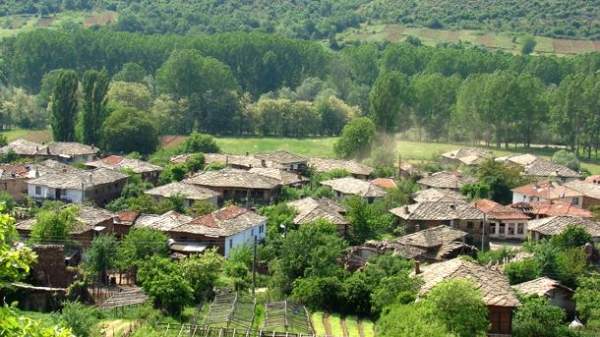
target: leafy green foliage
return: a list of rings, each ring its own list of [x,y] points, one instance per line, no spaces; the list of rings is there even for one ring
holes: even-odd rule
[[[576,308],[581,318],[585,321],[596,320],[600,320],[600,274],[594,273],[588,276],[582,276],[579,280],[578,284],[579,286],[576,290],[574,297],[576,304]]]
[[[509,280],[510,284],[517,284],[532,280],[540,276],[541,272],[540,267],[535,259],[524,259],[520,261],[511,262],[505,265],[504,272],[507,276]]]
[[[194,292],[194,299],[197,301],[205,300],[212,294],[212,290],[218,279],[223,268],[224,260],[222,256],[218,254],[216,250],[210,249],[199,256],[189,257],[181,261],[179,265],[184,279],[189,283]]]
[[[522,304],[517,310],[513,319],[513,329],[515,337],[530,337],[545,336],[552,337],[567,336],[566,326],[562,324],[565,318],[565,314],[561,308],[553,305],[545,298],[534,297],[524,300]]]
[[[199,152],[206,153],[216,153],[221,152],[215,140],[212,136],[205,134],[194,132],[192,132],[189,137],[187,137],[183,144],[180,146],[179,151],[182,153],[195,153]]]
[[[79,210],[77,206],[66,206],[66,207],[43,209],[38,212],[35,217],[35,223],[33,226],[31,233],[31,240],[34,242],[54,242],[63,243],[67,241],[71,230],[75,228],[77,222],[76,218],[78,214]]]
[[[113,235],[103,234],[93,239],[90,248],[85,252],[84,263],[85,267],[88,272],[102,282],[107,284],[108,278],[107,271],[110,269],[115,267],[117,263],[117,249],[118,245],[116,239]]]
[[[412,95],[409,84],[408,78],[403,74],[399,72],[383,72],[375,82],[370,94],[369,99],[370,106],[369,112],[372,119],[378,129],[387,132],[393,132],[397,130],[404,131],[410,127],[410,113],[408,107],[412,99]]]
[[[77,93],[79,81],[75,72],[71,70],[64,70],[58,74],[57,80],[52,94],[51,103],[51,122],[53,137],[55,141],[75,141],[75,127],[78,105]]]
[[[7,336],[19,336],[42,337],[73,337],[75,336],[70,329],[63,326],[42,327],[41,322],[24,316],[19,314],[18,311],[11,307],[6,306],[0,307],[0,320],[2,323],[3,334]]]
[[[575,154],[566,150],[562,149],[554,153],[551,160],[555,163],[566,166],[571,169],[575,171],[579,171],[580,167],[580,162]]]
[[[124,238],[117,250],[118,262],[118,266],[121,270],[125,270],[135,266],[139,266],[143,262],[153,255],[164,256],[168,255],[167,239],[166,235],[159,231],[151,229],[142,228],[138,229],[132,229]]]
[[[86,144],[99,144],[101,139],[100,131],[107,114],[106,109],[108,87],[110,81],[106,72],[101,72],[89,70],[84,73],[82,82],[83,96],[83,110],[81,114],[82,142]]]
[[[62,312],[60,316],[60,320],[64,325],[72,330],[73,334],[79,337],[87,337],[91,336],[93,326],[98,322],[97,313],[92,307],[76,302],[66,302],[63,306]]]
[[[364,117],[354,119],[343,128],[342,133],[334,148],[335,152],[339,157],[346,158],[364,158],[368,156],[371,150],[375,135],[375,125],[369,118]]]
[[[143,83],[146,75],[145,69],[140,65],[136,63],[132,62],[128,62],[123,65],[120,71],[113,76],[112,80],[114,81]]]
[[[142,112],[133,108],[119,108],[111,113],[102,126],[102,137],[104,145],[107,150],[119,153],[128,153],[136,151],[142,154],[152,153],[158,146],[159,141],[158,136],[158,131],[156,125]]]
[[[15,220],[7,214],[3,213],[0,216],[0,288],[6,283],[18,281],[26,276],[29,272],[30,265],[36,261],[36,255],[27,247],[16,248],[14,245],[18,236],[15,225]],[[0,308],[0,314],[9,314],[6,308]]]
[[[530,36],[526,36],[523,40],[522,43],[521,54],[523,55],[527,55],[531,54],[534,50],[536,46],[537,42],[534,38]]]
[[[365,199],[358,197],[352,197],[345,200],[347,211],[346,215],[351,224],[351,231],[349,235],[349,242],[353,245],[359,245],[368,240],[377,238],[381,233],[390,228],[394,218],[388,213],[382,203],[368,203]]]
[[[553,245],[564,249],[570,248],[581,247],[588,243],[592,242],[592,236],[587,232],[583,226],[569,225],[564,231],[559,234],[552,237],[551,242]]]
[[[443,323],[438,320],[431,320],[427,319],[425,313],[427,309],[422,304],[404,305],[393,305],[389,310],[385,311],[381,318],[377,323],[376,330],[377,335],[383,337],[451,337],[455,334],[449,333]]]

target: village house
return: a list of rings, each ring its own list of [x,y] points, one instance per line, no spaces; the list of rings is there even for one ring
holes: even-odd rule
[[[432,174],[428,176],[424,177],[417,181],[417,182],[421,187],[423,189],[433,188],[450,190],[459,191],[465,184],[474,183],[477,181],[473,178],[464,176],[461,173],[457,172],[440,171]]]
[[[308,166],[312,168],[315,172],[320,173],[325,173],[338,170],[342,170],[347,172],[355,178],[360,179],[367,180],[372,173],[375,170],[371,167],[352,160],[329,159],[323,158],[313,157],[308,159]]]
[[[324,220],[336,225],[337,228],[340,235],[344,236],[349,233],[350,223],[344,216],[346,210],[333,200],[325,198],[315,199],[311,197],[304,198],[286,203],[286,204],[297,212],[297,213],[293,220],[294,224],[299,226],[309,224],[318,220]]]
[[[23,200],[28,194],[27,186],[27,182],[32,179],[42,176],[49,173],[70,172],[78,170],[73,167],[53,160],[47,160],[39,163],[9,164],[0,164],[0,190],[8,193],[12,196],[14,200],[19,201]]]
[[[85,162],[94,160],[99,152],[99,149],[95,147],[75,142],[54,142],[42,146],[39,150],[36,155],[37,158],[46,159],[53,159],[62,162],[68,163]]]
[[[192,220],[193,218],[184,214],[179,213],[175,211],[170,211],[163,214],[139,214],[135,220],[133,227],[135,229],[141,228],[145,228],[152,229],[160,231],[167,233],[173,229],[186,223]]]
[[[206,153],[203,154],[206,165],[217,164],[223,165],[225,167],[248,170],[254,167],[262,167],[262,161],[248,154],[244,155],[223,154],[219,153]],[[185,163],[192,154],[183,154],[171,158],[170,162],[177,164],[181,164]]]
[[[126,211],[121,211],[116,213],[116,217],[114,219],[114,226],[113,232],[117,238],[122,239],[127,235],[135,223],[138,217],[141,215],[140,212],[136,211],[124,210]]]
[[[81,203],[89,201],[102,206],[116,198],[119,197],[128,177],[120,172],[102,168],[86,171],[80,170],[67,172],[51,173],[42,176],[28,181],[28,196],[37,201],[50,200],[58,200],[66,202]]]
[[[10,142],[6,145],[0,148],[0,154],[6,155],[11,152],[22,158],[35,158],[39,151],[44,145],[24,139],[20,138]]]
[[[525,202],[529,202],[529,203],[541,201],[562,201],[570,203],[579,207],[582,207],[583,203],[583,194],[564,185],[558,182],[546,180],[548,181],[541,181],[522,186],[512,189],[513,194],[512,203]]]
[[[272,178],[277,180],[280,186],[295,187],[300,187],[308,183],[309,179],[299,174],[293,172],[275,168],[269,168],[257,167],[249,169],[249,172]]]
[[[220,253],[227,258],[233,249],[243,246],[250,246],[254,244],[255,240],[260,242],[266,238],[266,226],[267,218],[256,213],[248,209],[232,205],[223,208],[209,214],[204,215],[191,220],[177,227],[170,229],[168,234],[174,241],[171,242],[170,249],[182,254],[189,254],[190,247],[196,250],[216,247]]]
[[[587,219],[571,216],[555,216],[551,217],[539,219],[530,220],[528,224],[528,235],[531,240],[539,240],[560,234],[570,226],[582,226],[592,237],[593,241],[597,243],[600,242],[600,223]]]
[[[443,201],[435,202],[424,202],[391,209],[390,212],[397,217],[408,233],[413,233],[425,229],[436,227],[441,225],[445,225],[468,233],[467,243],[481,243],[481,240],[488,241],[489,231],[488,224],[484,224],[484,213],[475,207],[465,202]]]
[[[153,197],[157,201],[159,202],[163,200],[175,197],[180,197],[184,199],[184,207],[191,207],[196,202],[207,202],[216,206],[220,195],[219,193],[210,189],[199,186],[178,182],[171,182],[171,183],[153,188],[145,191],[144,193]]]
[[[541,277],[533,280],[518,284],[512,286],[515,291],[526,296],[533,296],[546,297],[550,303],[565,310],[569,318],[574,317],[575,311],[575,303],[573,299],[574,291],[566,286],[562,285],[559,281],[551,279],[547,277]]]
[[[591,218],[593,215],[591,211],[579,207],[568,202],[557,200],[559,201],[548,201],[526,202],[522,202],[511,204],[510,207],[517,209],[526,214],[531,219],[537,219],[555,216],[573,216],[585,218]]]
[[[110,155],[110,156],[97,160],[85,163],[86,166],[92,168],[104,168],[122,172],[125,170],[133,172],[134,174],[138,174],[146,181],[156,182],[162,170],[163,170],[161,166],[155,165],[141,160],[115,155]]]
[[[446,261],[432,264],[422,267],[416,265],[415,276],[422,278],[424,283],[421,288],[420,292],[420,296],[424,295],[441,282],[452,279],[465,279],[472,282],[477,289],[479,290],[488,309],[488,318],[490,322],[489,335],[496,334],[510,336],[512,333],[512,318],[514,310],[520,305],[520,303],[509,283],[508,279],[501,271],[497,270],[492,267],[483,266],[460,257]]]
[[[389,240],[377,241],[368,241],[361,248],[375,249],[378,255],[390,253],[395,256],[399,256],[406,259],[416,260],[422,262],[436,262],[451,259],[461,255],[476,255],[477,248],[465,242],[469,233],[446,226],[442,225],[423,230],[397,238]],[[355,248],[350,251],[360,251]],[[365,264],[368,259],[364,259]]]
[[[114,220],[117,216],[108,210],[84,205],[77,205],[76,223],[69,233],[69,239],[75,242],[84,249],[89,247],[93,239],[101,233],[112,233],[114,229]],[[25,220],[16,224],[16,228],[18,232],[23,239],[29,238],[32,230],[36,223],[36,218]],[[59,242],[61,245],[65,242]]]
[[[505,206],[488,199],[479,199],[472,204],[486,215],[486,222],[489,223],[489,236],[493,239],[508,239],[523,240],[527,238],[527,223],[530,217],[518,209],[509,206]]]
[[[600,185],[600,175],[593,175],[586,177],[584,181],[588,183],[590,183],[596,185]]]
[[[279,181],[273,178],[243,170],[228,168],[216,171],[208,171],[200,172],[182,182],[203,187],[219,192],[222,196],[221,202],[228,200],[232,200],[246,204],[261,204],[270,203],[274,201],[278,194],[281,186]]]
[[[462,148],[444,153],[441,156],[441,161],[443,164],[456,165],[463,165],[472,166],[480,164],[487,159],[492,158],[492,153],[486,150],[477,148]]]
[[[417,203],[424,202],[447,201],[453,201],[464,202],[466,201],[466,197],[457,191],[444,189],[432,188],[427,188],[429,189],[419,190],[413,194],[412,199]]]
[[[266,167],[277,168],[302,174],[308,169],[308,159],[304,157],[285,151],[274,151],[276,152],[254,154],[256,155],[253,156],[261,161],[261,167]]]
[[[370,182],[351,177],[344,177],[340,178],[322,181],[321,185],[330,187],[334,192],[338,199],[344,198],[350,196],[357,196],[365,199],[369,202],[373,202],[375,199],[385,197],[386,191]]]
[[[571,189],[581,193],[582,195],[582,203],[581,207],[585,209],[589,209],[593,206],[600,205],[600,185],[595,184],[587,181],[575,180],[564,183],[564,186]]]
[[[415,165],[408,162],[399,160],[398,163],[398,175],[403,178],[420,178],[423,176],[423,172]]]
[[[496,161],[502,162],[508,165],[511,165],[519,167],[523,169],[522,175],[538,180],[552,179],[564,182],[572,180],[580,179],[581,175],[579,173],[572,170],[567,167],[530,154],[520,154],[516,155],[496,158]]]

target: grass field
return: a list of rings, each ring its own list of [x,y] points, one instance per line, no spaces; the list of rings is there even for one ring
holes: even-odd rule
[[[499,49],[513,53],[520,53],[522,34],[506,32],[499,33],[474,30],[450,30],[408,27],[396,24],[364,24],[357,28],[351,28],[337,35],[338,40],[349,42],[358,40],[379,42],[386,41],[394,42],[403,41],[408,36],[418,37],[426,45],[434,46],[443,42],[450,42],[457,43],[461,41],[484,46],[491,49]],[[534,38],[538,41],[534,53],[541,54],[547,54],[568,55],[596,51],[600,51],[600,41],[558,39],[538,36]]]
[[[9,130],[1,133],[6,136],[9,142],[18,138],[22,138],[39,143],[43,143],[48,142],[52,140],[52,136],[49,130],[33,130],[19,129]]]
[[[32,30],[38,28],[56,28],[68,23],[72,23],[80,25],[84,27],[101,26],[116,22],[117,18],[117,13],[113,11],[100,10],[88,12],[82,11],[67,11],[54,14],[45,17],[41,17],[37,15],[13,15],[0,17],[0,38],[14,35],[21,32]]]
[[[372,322],[359,319],[355,317],[342,317],[336,314],[331,314],[320,312],[315,312],[311,314],[311,319],[316,336],[347,337],[373,337],[375,336]]]

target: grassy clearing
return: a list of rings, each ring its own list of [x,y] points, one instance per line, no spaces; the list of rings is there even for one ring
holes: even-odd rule
[[[361,321],[361,322],[363,329],[364,337],[373,337],[375,336],[374,325],[371,321]]]
[[[327,334],[326,331],[325,327],[323,323],[323,313],[321,312],[313,312],[311,316],[311,321],[316,335],[320,336],[324,336]]]
[[[364,337],[374,337],[373,323],[369,321],[359,321],[357,317],[351,316],[342,318],[339,314],[329,314],[321,312],[315,312],[311,314],[311,319],[315,333],[318,336],[347,337],[361,337],[359,324],[362,325],[364,332]],[[342,321],[346,325],[347,336],[343,331]],[[327,332],[326,324],[331,328]]]
[[[333,147],[336,138],[332,137],[326,138],[308,138],[304,139],[284,138],[251,138],[217,138],[217,142],[224,153],[243,154],[247,152],[253,153],[262,152],[267,152],[279,150],[283,150],[307,156],[313,156],[330,157],[334,156]]]
[[[0,17],[0,38],[13,36],[19,33],[33,30],[39,28],[57,28],[72,23],[86,27],[96,26],[101,26],[116,22],[118,16],[115,11],[99,10],[97,11],[67,11],[58,13],[43,17],[36,15],[29,15],[25,14],[17,15],[13,15]]]
[[[6,136],[9,142],[18,138],[23,138],[32,141],[41,143],[48,142],[52,140],[52,136],[49,130],[36,130],[16,129],[12,129],[14,130],[7,131],[0,133]]]
[[[440,43],[447,42],[457,43],[461,41],[484,46],[491,49],[498,49],[517,54],[521,51],[521,45],[520,38],[524,35],[517,33],[503,32],[499,33],[476,30],[450,30],[410,27],[394,24],[364,24],[357,28],[351,28],[339,34],[338,39],[349,42],[356,40],[378,42],[387,41],[396,42],[403,41],[408,35],[418,37],[426,45],[434,46]],[[534,38],[538,41],[534,53],[565,55],[599,51],[600,45],[594,41],[559,39],[538,36]]]
[[[358,321],[356,317],[346,317],[345,320],[346,328],[348,333],[348,337],[361,337],[360,334],[359,326]]]
[[[341,317],[337,314],[332,314],[328,316],[328,319],[330,323],[331,329],[331,335],[335,337],[343,337],[344,335],[343,329],[341,323]]]

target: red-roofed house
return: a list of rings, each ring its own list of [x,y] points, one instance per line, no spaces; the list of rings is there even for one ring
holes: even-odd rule
[[[524,240],[527,236],[527,222],[529,218],[524,212],[519,209],[505,206],[488,199],[482,199],[474,202],[474,206],[484,213],[489,224],[489,234],[490,238],[510,239],[517,239]]]
[[[591,212],[570,203],[562,201],[541,201],[537,202],[530,202],[532,203],[522,202],[513,204],[509,207],[519,209],[529,216],[532,219],[544,218],[554,216],[576,216],[584,218],[590,218],[593,216]]]
[[[390,189],[397,188],[397,185],[394,179],[390,178],[378,178],[371,180],[371,184],[378,186],[384,189]]]
[[[552,201],[558,200],[570,203],[579,207],[582,207],[583,201],[583,194],[580,192],[554,181],[541,181],[515,188],[512,190],[513,194],[513,203],[525,202]]]

